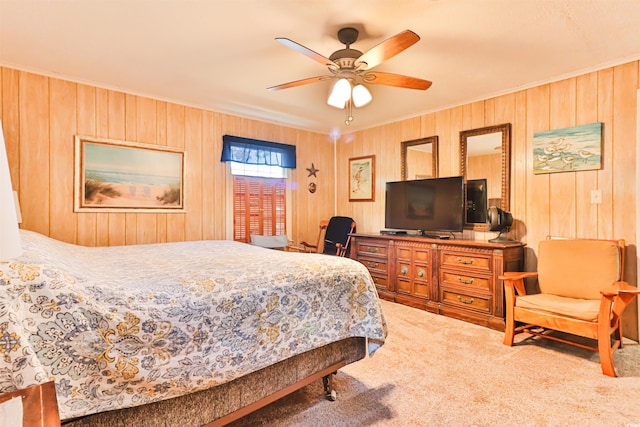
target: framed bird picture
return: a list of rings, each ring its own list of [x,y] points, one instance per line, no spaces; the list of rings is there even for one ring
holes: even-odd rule
[[[375,201],[375,155],[368,156],[349,158],[349,201]]]
[[[602,122],[588,124],[560,129],[534,133],[533,169],[535,174],[602,169]]]

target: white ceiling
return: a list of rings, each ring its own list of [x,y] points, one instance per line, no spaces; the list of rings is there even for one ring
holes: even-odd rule
[[[193,106],[325,133],[362,129],[525,88],[640,58],[640,0],[173,0],[0,0],[0,65]],[[360,38],[352,47],[363,52],[407,28],[417,33],[422,40],[373,70],[407,75],[433,81],[433,86],[426,91],[369,85],[375,100],[354,113],[355,119],[349,128],[344,128],[344,112],[326,105],[330,80],[271,93],[266,87],[314,76],[330,75],[324,66],[274,41],[276,37],[287,37],[327,57],[336,50],[344,48],[336,38],[337,29],[353,24],[361,30]]]

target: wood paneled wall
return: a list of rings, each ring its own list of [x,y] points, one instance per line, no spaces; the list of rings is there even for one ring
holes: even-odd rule
[[[384,182],[400,180],[400,142],[437,135],[439,139],[439,176],[459,175],[459,131],[504,123],[512,123],[511,170],[511,210],[516,221],[510,235],[528,244],[525,260],[527,270],[535,269],[537,243],[548,235],[575,237],[624,238],[628,245],[625,279],[636,285],[636,164],[636,92],[639,87],[639,65],[637,61],[552,83],[341,136],[336,148],[329,136],[47,77],[8,68],[0,68],[0,110],[14,189],[18,190],[23,214],[23,227],[64,241],[86,245],[115,245],[203,239],[225,239],[230,207],[226,205],[228,170],[219,160],[223,133],[297,145],[299,167],[291,173],[292,223],[288,235],[295,241],[316,239],[319,220],[335,214],[353,216],[360,232],[377,232],[384,227]],[[73,213],[73,138],[76,134],[180,147],[187,151],[186,214]],[[533,132],[596,122],[603,122],[603,166],[601,170],[533,175]],[[348,158],[376,154],[376,196],[374,202],[348,202]],[[602,204],[594,205],[590,201],[591,189],[602,189]],[[466,232],[463,237],[485,239],[495,234]],[[307,176],[306,168],[313,163],[320,171],[317,178]],[[317,182],[317,193],[307,191],[308,182]],[[334,213],[334,196],[338,207]]]
[[[384,182],[400,180],[400,142],[437,135],[439,139],[439,176],[459,175],[459,131],[506,123],[512,123],[510,208],[516,222],[510,235],[528,244],[525,260],[527,271],[535,268],[537,243],[548,235],[586,238],[625,239],[628,245],[624,278],[636,285],[636,224],[635,220],[636,198],[636,93],[639,87],[639,62],[629,63],[521,91],[452,108],[342,136],[337,148],[338,192],[339,214],[353,216],[358,223],[358,231],[375,233],[384,228]],[[603,122],[603,166],[600,170],[533,175],[533,136],[534,132],[585,124]],[[376,167],[376,198],[374,202],[347,202],[347,158],[375,154],[378,161]],[[589,194],[592,189],[602,189],[602,204],[592,204]],[[476,233],[464,232],[464,238],[492,238],[496,233]],[[626,317],[637,319],[636,305]],[[636,320],[628,322],[638,338]]]
[[[334,142],[329,136],[156,100],[7,68],[0,68],[0,112],[7,148],[13,186],[18,191],[23,215],[22,228],[36,231],[63,241],[85,245],[119,245],[205,239],[233,238],[226,235],[226,225],[232,208],[226,205],[227,182],[230,178],[225,164],[220,162],[222,135],[228,134],[296,145],[298,166],[291,174],[292,222],[288,235],[295,241],[303,240],[316,241],[319,220],[330,217],[334,211]],[[76,134],[182,148],[186,150],[185,204],[187,213],[73,213],[74,138]],[[317,178],[307,176],[306,168],[313,163],[320,171]],[[311,181],[318,183],[316,193],[310,194],[306,188]]]
[[[342,136],[337,148],[338,182],[338,200],[348,200],[346,166],[350,157],[375,154],[377,159],[387,159],[376,163],[376,200],[372,202],[344,202],[339,205],[339,213],[354,216],[363,232],[377,232],[384,227],[384,182],[400,179],[400,141],[435,135],[439,136],[439,160],[440,176],[459,175],[459,131],[504,123],[512,123],[511,168],[511,210],[517,222],[511,235],[533,247],[547,235],[560,235],[570,237],[623,238],[631,245],[635,245],[635,208],[636,92],[639,86],[638,61],[573,78],[509,94]],[[597,122],[603,122],[603,166],[600,170],[533,175],[533,132]],[[602,189],[603,197],[602,204],[590,204],[591,189]]]

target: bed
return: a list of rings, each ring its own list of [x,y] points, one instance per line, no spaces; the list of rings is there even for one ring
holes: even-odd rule
[[[331,256],[277,251],[231,241],[200,241],[112,247],[84,247],[60,242],[34,232],[21,230],[24,255],[8,263],[0,264],[0,337],[0,393],[54,380],[61,420],[69,426],[159,425],[199,425],[236,418],[261,400],[266,402],[374,352],[386,340],[386,326],[372,279],[365,267],[352,259]]]

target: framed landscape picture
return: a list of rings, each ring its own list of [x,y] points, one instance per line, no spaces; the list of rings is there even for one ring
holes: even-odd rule
[[[75,136],[74,208],[74,212],[184,212],[184,178],[185,156],[184,150],[161,146],[89,137]]]
[[[540,174],[560,172],[569,172],[602,169],[602,122],[597,122],[589,124],[534,133],[534,161],[533,166],[534,174]]]
[[[352,158],[349,159],[349,201],[375,201],[375,155],[374,155]]]

